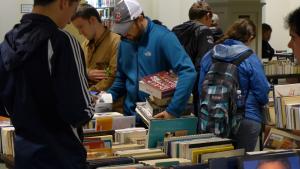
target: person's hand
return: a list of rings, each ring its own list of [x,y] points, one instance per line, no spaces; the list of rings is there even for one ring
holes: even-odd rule
[[[154,118],[168,119],[176,118],[173,116],[169,113],[165,111],[162,112],[154,116]]]
[[[90,80],[97,81],[97,82],[103,79],[106,79],[107,77],[106,72],[105,74],[105,70],[102,70],[92,69],[88,71],[88,77]]]

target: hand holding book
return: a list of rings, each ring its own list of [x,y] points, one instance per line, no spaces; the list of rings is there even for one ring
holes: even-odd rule
[[[167,119],[171,119],[175,118],[175,117],[171,115],[171,114],[166,111],[164,111],[154,116],[154,118]]]

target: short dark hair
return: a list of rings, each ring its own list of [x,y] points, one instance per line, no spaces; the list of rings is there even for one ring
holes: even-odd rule
[[[220,40],[217,41],[217,43],[221,43],[225,41],[227,39],[232,39],[240,41],[244,43],[248,41],[248,39],[252,36],[254,39],[256,36],[256,26],[252,20],[244,18],[243,18],[235,21],[228,29]]]
[[[212,12],[211,8],[207,2],[200,1],[193,3],[193,4],[189,10],[189,19],[191,20],[202,19],[205,15],[209,14],[212,18]]]
[[[266,23],[263,23],[262,26],[262,31],[263,33],[268,31],[272,31],[272,29],[270,25]]]
[[[287,17],[285,23],[286,21],[286,26],[296,33],[296,34],[300,36],[300,7],[297,8],[297,9],[290,13]]]
[[[260,169],[258,168],[260,167],[264,164],[266,163],[270,163],[277,162],[282,164],[285,168],[286,169],[291,169],[291,165],[288,160],[287,158],[283,158],[279,159],[270,159],[258,161],[260,162],[258,163],[256,169]]]
[[[76,12],[72,17],[71,19],[72,21],[75,20],[75,19],[80,17],[87,20],[94,16],[100,23],[102,22],[101,19],[99,12],[92,6],[86,3],[82,3],[84,4],[80,4]]]
[[[57,0],[34,0],[34,6],[46,6],[56,1]],[[81,0],[68,0],[72,3],[74,2],[78,2]]]

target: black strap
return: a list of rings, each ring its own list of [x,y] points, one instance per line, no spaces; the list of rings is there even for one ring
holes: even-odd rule
[[[242,53],[240,57],[232,62],[232,64],[236,65],[237,66],[246,59],[250,56],[252,55],[253,51],[250,49],[246,51],[247,52]]]

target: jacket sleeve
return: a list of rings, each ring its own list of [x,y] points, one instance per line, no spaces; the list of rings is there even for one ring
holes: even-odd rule
[[[98,91],[104,91],[108,89],[113,83],[116,75],[117,63],[117,54],[119,42],[119,40],[115,39],[111,47],[111,52],[109,57],[111,58],[109,63],[108,68],[110,70],[110,74],[108,78],[100,81],[95,85],[90,89],[96,89]]]
[[[120,63],[121,53],[119,49],[118,51],[117,64],[117,69],[116,74],[114,81],[112,85],[108,90],[107,92],[112,94],[113,100],[115,101],[119,98],[123,96],[126,92],[126,84],[125,86],[126,80],[126,76],[123,72],[121,68],[121,66],[118,66],[119,65],[121,65]]]
[[[251,59],[250,65],[252,70],[251,72],[250,79],[250,88],[258,102],[262,105],[264,105],[268,103],[269,97],[268,99],[268,95],[270,88],[270,86],[268,81],[265,75],[263,68],[263,66],[255,54],[253,56],[248,59]]]
[[[91,98],[88,89],[87,76],[84,62],[83,53],[79,43],[70,34],[66,33],[66,35],[59,38],[60,43],[56,43],[56,45],[54,48],[54,53],[52,63],[52,68],[53,88],[54,92],[56,96],[57,104],[57,109],[62,119],[74,127],[79,127],[83,125],[89,121],[93,117],[94,109],[92,105]]]
[[[176,89],[171,102],[168,106],[166,110],[169,113],[176,117],[179,117],[180,115],[184,110],[186,106],[194,85],[196,78],[196,72],[193,64],[190,58],[187,54],[174,34],[170,32],[163,37],[162,38],[160,47],[168,62],[171,66],[172,70],[178,75],[178,80],[177,84]]]
[[[6,112],[4,107],[4,103],[2,101],[3,98],[2,93],[4,89],[3,82],[7,81],[6,80],[6,74],[4,69],[3,62],[1,54],[1,46],[2,46],[0,42],[0,116],[8,116]]]
[[[211,64],[212,64],[211,54],[210,50],[209,53],[208,51],[200,62],[200,67],[199,78],[198,87],[199,97],[201,100],[202,85],[204,81],[206,75],[209,70]]]

